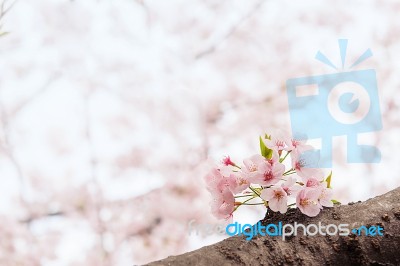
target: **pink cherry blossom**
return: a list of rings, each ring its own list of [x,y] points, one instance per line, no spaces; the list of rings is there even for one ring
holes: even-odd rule
[[[212,193],[218,191],[222,191],[222,187],[220,186],[223,184],[224,178],[219,169],[215,168],[212,168],[210,172],[204,177],[204,179],[206,183],[206,188]]]
[[[310,145],[306,145],[306,140],[298,138],[293,137],[291,138],[287,138],[286,141],[286,146],[285,150],[290,151],[304,152],[304,151],[313,149],[314,148]]]
[[[318,199],[319,202],[321,206],[329,207],[333,207],[332,196],[333,196],[332,189],[325,186],[322,190]],[[322,183],[325,184],[327,183]]]
[[[291,154],[292,163],[292,167],[296,172],[299,176],[304,177],[312,176],[313,175],[317,172],[321,170],[317,168],[310,167],[310,162],[308,162],[305,157],[300,155],[302,154],[298,151],[292,151]]]
[[[228,166],[228,165],[235,166],[235,163],[232,162],[230,156],[226,156],[222,161],[223,165]]]
[[[215,192],[211,193],[213,198],[212,202],[211,203],[211,211],[214,216],[218,219],[229,219],[232,215],[234,208],[234,201],[235,203],[234,197],[231,191],[226,187],[224,188],[223,188],[221,192]]]
[[[222,166],[221,169],[213,168],[205,177],[206,186],[208,190],[212,193],[217,192],[221,193],[224,188],[230,189],[232,193],[236,194],[241,192],[249,187],[250,183],[244,175],[240,172],[235,172],[227,166]]]
[[[268,205],[271,210],[275,212],[279,211],[281,213],[286,213],[287,209],[287,194],[283,188],[281,187],[272,187],[270,188],[264,189],[261,194],[261,198],[262,198],[267,201],[268,201]]]
[[[216,218],[221,219],[228,219],[232,214],[234,207],[234,197],[231,189],[236,189],[238,186],[236,182],[235,176],[233,174],[226,177],[222,175],[219,169],[214,168],[204,177],[206,184],[207,188],[210,192],[212,196],[211,209],[212,213]]]
[[[308,176],[302,177],[303,182],[305,186],[306,187],[313,188],[322,187],[323,185],[324,175],[322,170],[320,169],[315,169],[315,171]]]
[[[236,170],[236,173],[238,169],[235,167],[231,165],[222,165],[218,167],[219,170],[222,175],[226,177],[230,176],[230,174],[234,173]]]
[[[314,217],[318,215],[321,209],[321,205],[318,203],[318,199],[321,193],[321,189],[317,188],[318,189],[308,188],[303,188],[297,195],[296,200],[296,204],[300,211],[310,217]]]
[[[279,163],[279,155],[277,151],[275,150],[273,150],[272,155],[270,159],[266,159],[267,163],[271,166],[273,166],[277,163]]]
[[[306,187],[315,188],[319,187],[321,185],[320,180],[319,182],[316,178],[312,177],[310,178],[308,178],[305,184]]]
[[[257,175],[256,177],[252,179],[252,183],[258,184],[264,186],[268,186],[273,185],[280,181],[282,177],[285,170],[285,166],[280,163],[276,163],[271,166],[270,164],[266,164],[261,167],[260,168],[261,175]]]
[[[248,180],[246,175],[241,172],[239,172],[237,167],[236,166],[228,165],[222,165],[219,170],[223,177],[221,181],[222,182],[235,194],[239,193],[248,188],[250,184],[249,180]]]
[[[296,178],[292,177],[288,177],[286,182],[285,180],[285,182],[281,184],[282,189],[285,191],[288,196],[295,196],[301,188],[301,186],[296,183]]]
[[[231,191],[232,193],[236,194],[241,192],[248,188],[250,184],[250,181],[246,178],[248,177],[241,172],[235,171],[233,171],[226,168],[228,167],[223,167],[220,171],[223,177],[222,178],[220,182],[222,183],[219,187],[224,186],[228,187]]]
[[[283,133],[279,133],[281,134],[273,135],[272,134],[271,139],[263,139],[263,141],[266,147],[270,149],[275,150],[279,152],[286,149],[286,144],[288,137]]]
[[[242,192],[250,186],[250,183],[248,179],[242,174],[244,173],[239,173],[235,174],[231,174],[230,177],[231,182],[230,183],[229,187],[231,191],[235,194]]]
[[[235,208],[235,195],[248,189],[251,184],[256,185],[260,185],[261,194],[261,198],[267,202],[270,209],[277,212],[286,213],[288,206],[288,202],[291,198],[296,200],[296,204],[302,213],[312,217],[317,215],[324,206],[331,207],[333,204],[331,200],[332,196],[331,190],[326,188],[326,182],[324,182],[324,174],[320,168],[311,168],[313,165],[314,153],[309,154],[301,151],[301,147],[307,147],[304,143],[296,140],[292,140],[291,144],[294,148],[289,152],[292,159],[292,168],[283,176],[285,172],[285,165],[280,161],[281,143],[271,136],[271,140],[266,141],[269,148],[272,148],[272,153],[270,159],[258,154],[245,159],[241,168],[232,162],[229,156],[224,158],[221,165],[213,167],[205,177],[207,188],[211,193],[213,200],[211,204],[213,215],[220,219],[230,219]],[[289,175],[294,174],[295,171],[299,177]],[[297,178],[301,177],[301,183]]]
[[[257,155],[254,155],[249,158],[243,160],[244,165],[245,166],[241,168],[243,174],[247,177],[247,179],[251,181],[253,179],[263,175],[264,171],[264,170],[267,166],[267,162],[265,158],[259,154],[255,154]]]

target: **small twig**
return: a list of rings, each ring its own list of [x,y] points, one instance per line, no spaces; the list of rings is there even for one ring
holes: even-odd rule
[[[49,89],[51,84],[60,77],[61,74],[57,72],[50,76],[43,86],[39,89],[32,95],[28,97],[25,101],[20,104],[13,110],[12,115],[14,116],[22,110],[31,103],[37,98],[43,94]]]
[[[7,1],[8,0],[5,0],[1,3],[0,8],[0,20],[7,14],[12,7],[16,4],[17,0],[13,1],[8,7],[5,7],[5,5]]]
[[[89,162],[91,170],[91,181],[94,187],[94,192],[92,196],[95,210],[95,215],[96,221],[99,227],[98,236],[100,240],[100,250],[103,258],[102,265],[107,265],[107,261],[109,258],[109,252],[105,249],[104,240],[104,234],[106,231],[106,226],[102,220],[101,221],[100,212],[103,207],[103,202],[101,192],[96,173],[97,171],[97,159],[95,153],[95,149],[92,137],[91,125],[92,125],[90,113],[90,103],[89,105],[91,94],[89,93],[85,95],[84,104],[85,128],[86,139],[89,149]]]
[[[233,25],[227,32],[227,33],[222,36],[218,41],[211,45],[207,48],[199,52],[195,55],[195,59],[199,59],[216,51],[217,47],[223,42],[231,37],[236,32],[240,25],[241,25],[253,15],[261,6],[264,2],[266,0],[259,0],[255,5],[246,15],[240,18],[238,22]]]

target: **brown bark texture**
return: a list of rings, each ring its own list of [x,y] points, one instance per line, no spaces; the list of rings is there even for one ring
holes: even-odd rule
[[[336,205],[331,208],[324,208],[318,216],[311,218],[304,215],[297,209],[289,209],[286,214],[268,212],[261,222],[264,225],[281,221],[284,224],[298,222],[306,225],[311,224],[349,224],[350,229],[364,225],[368,228],[372,226],[378,226],[383,227],[383,236],[371,236],[351,234],[347,236],[336,235],[332,236],[326,235],[305,236],[302,234],[290,237],[284,241],[278,236],[256,236],[250,241],[245,240],[245,236],[234,236],[212,245],[201,248],[197,250],[176,256],[171,256],[165,259],[147,264],[152,266],[163,265],[205,265],[209,266],[218,265],[343,265],[400,265],[400,187],[383,195],[368,200],[364,202],[351,203],[347,205]]]

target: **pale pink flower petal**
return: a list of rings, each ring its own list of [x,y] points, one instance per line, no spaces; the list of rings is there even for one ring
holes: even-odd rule
[[[262,156],[258,154],[256,154],[248,158],[243,161],[244,165],[241,170],[243,174],[246,178],[247,180],[251,181],[255,178],[259,177],[263,174],[264,170],[267,166],[267,162],[265,158]]]
[[[213,192],[217,190],[220,183],[223,178],[223,177],[219,170],[215,168],[213,168],[204,178],[204,179],[206,183],[206,188],[211,192]]]
[[[228,188],[224,188],[221,193],[212,193],[213,199],[211,205],[211,209],[212,213],[216,218],[221,219],[229,219],[232,215],[232,213],[234,209],[234,201],[235,203],[234,197],[232,193]]]
[[[259,175],[253,179],[252,178],[252,183],[258,184],[264,186],[268,186],[273,185],[279,182],[280,181],[285,170],[285,166],[281,163],[277,163],[273,166],[267,165],[261,175]]]
[[[296,151],[292,151],[291,155],[292,163],[292,167],[296,172],[299,176],[303,177],[307,177],[318,174],[317,172],[321,171],[319,168],[315,168],[309,167],[309,165],[307,161],[300,155],[302,154]]]
[[[307,145],[306,143],[307,141],[305,137],[303,139],[298,137],[288,137],[286,140],[286,146],[285,150],[289,151],[304,152],[304,151],[313,149],[314,148],[310,145]]]
[[[279,212],[284,213],[287,211],[287,195],[285,191],[284,191],[282,187],[276,187],[272,188],[272,187],[263,190],[260,196],[265,200],[268,201],[268,205],[271,210],[275,212]]]
[[[305,183],[305,186],[308,187],[312,188],[316,188],[320,186],[321,186],[321,182],[319,181],[315,178],[311,177],[310,179],[309,177]]]
[[[318,199],[320,204],[323,206],[328,207],[333,207],[332,197],[333,197],[332,189],[324,187],[322,190],[320,195]]]
[[[280,151],[286,149],[287,136],[286,136],[283,134],[280,134],[276,135],[271,135],[271,139],[263,139],[263,141],[266,147],[273,150]]]
[[[303,188],[297,195],[296,200],[296,204],[298,208],[299,208],[301,212],[308,216],[313,217],[317,216],[320,212],[321,206],[318,202],[318,198],[321,193],[321,190],[317,188],[318,189]]]
[[[324,175],[321,169],[316,169],[313,173],[308,176],[302,178],[303,181],[305,186],[311,188],[323,187],[322,183],[324,179]]]
[[[235,184],[229,187],[234,194],[236,194],[240,193],[246,189],[250,186],[250,183],[248,179],[241,173],[237,173],[239,174],[233,174],[229,177],[231,178],[235,181],[233,181]]]
[[[235,172],[233,171],[237,169],[236,168],[230,165],[223,165],[219,167],[219,170],[220,172],[223,176],[228,177],[233,173]]]
[[[286,179],[288,180],[281,184],[281,186],[288,196],[296,196],[296,195],[301,188],[301,186],[300,185],[296,183],[296,178],[295,178],[291,176]]]
[[[271,166],[273,166],[277,163],[279,163],[279,155],[277,151],[275,150],[273,150],[272,157],[270,159],[266,159],[267,163]]]

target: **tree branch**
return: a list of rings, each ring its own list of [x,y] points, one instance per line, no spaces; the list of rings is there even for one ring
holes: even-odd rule
[[[265,225],[271,223],[277,223],[282,220],[282,224],[298,222],[306,225],[311,224],[349,224],[350,229],[363,225],[369,227],[375,224],[384,228],[384,236],[368,236],[351,234],[347,236],[330,235],[302,236],[291,237],[283,241],[281,237],[265,236],[256,236],[250,241],[246,241],[244,236],[235,236],[220,242],[182,255],[169,257],[159,261],[153,262],[147,265],[271,265],[400,265],[400,254],[398,249],[400,245],[400,187],[385,194],[366,201],[341,206],[337,205],[332,208],[325,208],[319,216],[312,218],[304,216],[296,209],[291,209],[285,214],[269,212],[261,222]]]

